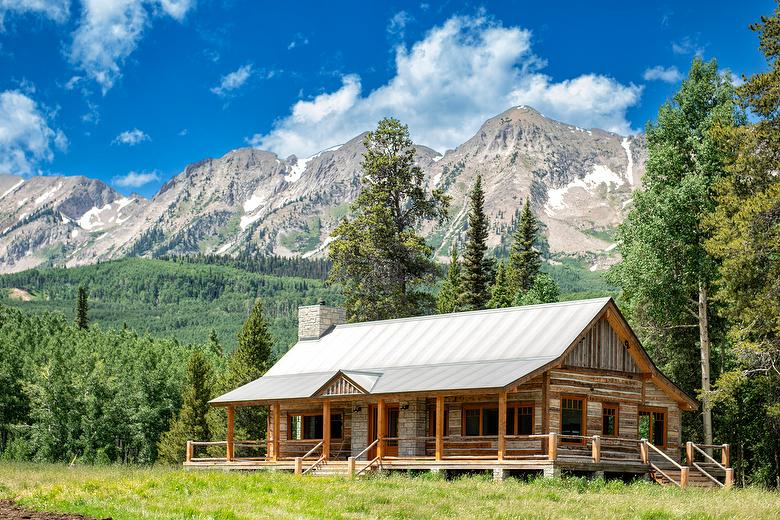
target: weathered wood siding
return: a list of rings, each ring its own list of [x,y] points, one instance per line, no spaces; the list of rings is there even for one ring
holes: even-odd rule
[[[564,359],[564,366],[590,368],[635,373],[640,371],[627,349],[624,342],[614,330],[606,319],[600,319],[591,329],[584,338]]]

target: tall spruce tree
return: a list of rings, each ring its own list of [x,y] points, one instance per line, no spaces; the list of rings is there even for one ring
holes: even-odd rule
[[[460,302],[463,310],[479,310],[485,308],[490,297],[489,286],[491,274],[490,261],[486,258],[488,230],[487,218],[484,212],[484,192],[482,188],[481,175],[478,175],[469,196],[469,206],[468,225],[461,277],[461,289]]]
[[[78,291],[76,307],[76,316],[75,321],[78,328],[85,329],[89,327],[88,308],[88,297],[86,288],[82,286],[79,286]]]
[[[422,169],[415,163],[415,149],[406,126],[393,117],[381,120],[376,130],[368,133],[364,140],[362,190],[351,207],[351,216],[342,221],[333,232],[329,252],[333,265],[329,274],[329,283],[339,286],[344,293],[347,318],[352,322],[393,318],[420,314],[432,311],[436,302],[424,286],[434,281],[438,271],[432,257],[433,250],[419,233],[419,227],[424,221],[434,220],[442,223],[446,217],[450,199],[439,189],[428,194]]]
[[[199,350],[194,350],[190,357],[187,368],[187,377],[182,390],[182,406],[177,417],[172,420],[169,430],[161,435],[158,447],[158,461],[166,463],[180,463],[184,460],[186,440],[210,440],[210,430],[207,417],[210,407],[208,402],[213,396],[213,369],[207,357]]]
[[[451,256],[446,278],[443,283],[437,298],[437,311],[441,314],[455,312],[459,309],[460,283],[460,277],[461,269],[457,244],[453,241],[451,252]]]
[[[273,340],[262,312],[262,302],[257,300],[238,337],[238,345],[230,359],[228,367],[227,388],[232,389],[250,382],[262,376],[272,364]],[[235,425],[236,431],[250,439],[262,439],[265,435],[266,426],[265,422],[266,412],[265,407],[241,407],[236,410],[235,419]]]
[[[491,288],[491,297],[487,306],[490,308],[505,308],[513,305],[513,300],[510,282],[507,272],[507,268],[504,262],[499,263],[495,281]]]
[[[215,354],[220,357],[223,356],[224,352],[223,348],[219,340],[216,330],[212,328],[209,333],[208,344],[209,349]]]
[[[611,272],[611,280],[620,286],[629,311],[655,357],[687,391],[703,390],[702,422],[704,443],[711,444],[713,436],[711,408],[707,394],[710,389],[710,345],[715,325],[711,311],[711,289],[717,274],[717,263],[704,247],[708,234],[702,227],[703,218],[715,208],[713,186],[723,174],[729,156],[719,147],[713,132],[716,127],[733,127],[739,120],[731,81],[720,72],[714,60],[707,63],[696,57],[679,91],[659,111],[657,123],[649,123],[647,129],[648,156],[642,189],[633,196],[633,208],[618,231],[618,247],[623,259]],[[700,381],[691,378],[698,363]]]
[[[509,259],[510,284],[515,297],[519,293],[524,293],[532,288],[539,273],[541,265],[541,255],[534,245],[538,242],[539,223],[531,209],[528,196],[525,201],[518,225],[514,233]]]

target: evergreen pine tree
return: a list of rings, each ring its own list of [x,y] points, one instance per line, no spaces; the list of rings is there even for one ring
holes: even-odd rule
[[[206,356],[199,350],[195,350],[190,357],[187,369],[187,378],[182,390],[182,406],[177,417],[172,420],[169,430],[161,435],[158,447],[158,461],[166,463],[180,463],[184,460],[187,440],[210,440],[210,432],[207,416],[209,409],[208,401],[211,399],[213,391],[213,370]]]
[[[328,280],[342,289],[345,299],[344,303],[348,320],[353,322],[411,316],[430,312],[435,306],[435,301],[425,287],[435,281],[438,270],[432,258],[433,250],[419,233],[420,224],[433,220],[442,223],[446,218],[449,199],[441,190],[427,191],[423,171],[415,162],[415,147],[409,136],[408,128],[395,119],[389,118],[380,121],[376,130],[368,133],[364,141],[362,188],[351,208],[351,217],[342,221],[330,236],[334,239],[329,248],[329,256],[333,263]]]
[[[273,340],[262,312],[262,302],[258,299],[238,336],[238,345],[229,362],[227,382],[227,386],[232,389],[243,385],[261,377],[270,367],[272,363]],[[266,426],[265,422],[266,412],[265,407],[241,407],[236,410],[235,419],[235,426],[237,434],[245,435],[249,439],[262,439],[265,435]]]
[[[86,288],[79,285],[76,308],[76,317],[75,321],[78,328],[85,329],[89,327],[88,308],[88,298]]]
[[[514,234],[510,255],[509,263],[511,280],[510,285],[514,294],[523,293],[531,289],[539,272],[541,265],[540,253],[534,246],[538,239],[539,224],[530,207],[530,200],[526,198],[519,222]]]
[[[470,208],[468,220],[468,229],[466,233],[466,243],[461,278],[461,293],[460,298],[461,306],[466,310],[475,310],[484,309],[489,299],[490,263],[485,256],[487,248],[488,224],[484,211],[484,193],[482,187],[481,175],[478,175],[469,196],[470,200]]]
[[[219,341],[219,339],[217,335],[216,330],[212,328],[209,333],[208,344],[209,349],[215,354],[220,357],[224,354],[223,348]]]
[[[513,305],[513,300],[509,280],[507,274],[507,270],[505,262],[499,263],[495,281],[491,289],[491,297],[488,303],[488,308],[505,308]]]
[[[460,281],[461,266],[459,260],[459,255],[456,243],[453,242],[451,250],[451,257],[446,278],[442,285],[437,298],[437,311],[441,314],[455,312],[459,309]]]

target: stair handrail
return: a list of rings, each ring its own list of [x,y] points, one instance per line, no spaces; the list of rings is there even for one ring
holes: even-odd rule
[[[644,462],[648,463],[651,468],[660,473],[668,480],[681,488],[686,488],[688,484],[689,472],[689,467],[680,465],[660,449],[645,439],[643,439],[642,443],[647,451],[647,458]],[[655,464],[650,461],[650,451],[646,448],[651,448],[678,469],[680,473],[680,481],[679,483],[673,479],[662,470]]]
[[[725,466],[718,462],[711,456],[694,443],[692,443],[692,447],[701,454],[706,458],[704,459],[708,459],[719,468],[724,471],[728,470]],[[693,461],[689,462],[693,463]]]
[[[310,455],[323,445],[324,441],[321,441],[318,443],[312,448],[302,457],[300,457],[304,460]]]
[[[701,467],[698,463],[694,462],[691,462],[693,466],[698,469],[698,471],[710,480],[716,484],[721,487],[725,487],[725,484],[721,482],[716,478]]]
[[[656,452],[664,457],[667,461],[671,463],[677,468],[682,471],[684,467],[682,466],[657,447],[645,439],[644,443],[651,448]]]
[[[360,475],[366,471],[372,466],[379,461],[381,466],[381,462],[379,457],[377,456],[366,464],[365,466],[355,473],[355,477]]]
[[[308,468],[302,472],[303,475],[307,474],[312,471],[322,463],[325,459],[324,455],[322,455]]]
[[[376,439],[359,453],[356,455],[352,457],[357,460],[358,459],[368,451],[379,443],[379,439]]]
[[[699,470],[700,474],[701,473],[711,481],[721,487],[725,487],[727,484],[721,482],[714,476],[707,471],[699,464],[695,462],[693,453],[691,453],[691,460],[688,462]],[[724,474],[728,474],[728,470],[725,466],[718,462],[711,456],[694,443],[690,443],[692,448],[698,452],[707,460],[712,464],[724,471]]]
[[[649,463],[650,467],[654,469],[657,472],[664,476],[665,478],[678,487],[681,487],[681,483],[679,483],[672,478],[668,475],[659,467],[653,463]]]

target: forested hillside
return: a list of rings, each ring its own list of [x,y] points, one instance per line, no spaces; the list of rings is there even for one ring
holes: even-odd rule
[[[59,311],[69,319],[73,316],[78,287],[83,285],[88,290],[91,321],[104,329],[122,329],[125,325],[138,333],[163,338],[173,337],[181,343],[204,343],[214,328],[221,344],[231,351],[236,342],[236,335],[257,297],[261,298],[270,329],[276,340],[276,353],[283,353],[296,339],[297,306],[324,300],[334,304],[340,301],[339,293],[326,287],[321,279],[263,274],[263,270],[292,275],[297,273],[321,277],[326,268],[323,263],[300,260],[271,259],[255,263],[206,257],[169,260],[125,259],[72,269],[57,268],[35,269],[0,277],[0,288],[25,290],[32,298],[18,299],[18,293],[9,298],[10,291],[4,290],[0,303],[32,312]],[[232,265],[255,268],[255,272]]]
[[[149,463],[155,460],[158,438],[181,405],[180,392],[190,348],[175,341],[140,337],[130,330],[104,331],[95,328],[79,329],[71,319],[55,314],[34,315],[0,306],[0,408],[0,450],[6,458],[69,461],[78,454],[80,461],[92,462],[125,461]]]

